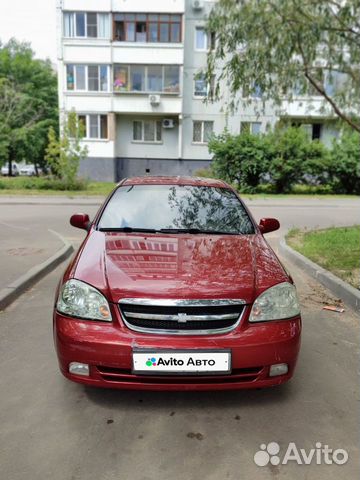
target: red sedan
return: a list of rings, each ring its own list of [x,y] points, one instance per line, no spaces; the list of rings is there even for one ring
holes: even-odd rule
[[[265,218],[257,225],[242,201],[230,186],[219,180],[184,177],[149,177],[125,179],[114,189],[91,223],[86,213],[71,216],[71,225],[87,230],[87,235],[77,254],[68,267],[58,287],[54,309],[54,337],[61,372],[70,380],[88,385],[126,389],[159,390],[211,390],[267,387],[282,384],[293,376],[300,346],[301,324],[299,304],[294,283],[262,235],[279,228],[278,220]]]

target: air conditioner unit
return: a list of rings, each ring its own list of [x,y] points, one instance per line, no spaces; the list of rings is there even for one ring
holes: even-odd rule
[[[159,105],[160,103],[160,95],[149,95],[149,101],[151,104],[152,105]]]
[[[170,129],[174,128],[175,124],[173,119],[163,119],[162,126],[165,129]]]
[[[192,6],[193,10],[202,10],[204,7],[204,1],[202,0],[193,0],[192,2]]]

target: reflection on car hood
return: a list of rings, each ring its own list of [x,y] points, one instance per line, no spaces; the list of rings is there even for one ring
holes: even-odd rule
[[[250,304],[260,292],[273,285],[288,280],[287,275],[272,250],[260,234],[237,236],[230,235],[148,234],[105,233],[95,231],[89,236],[80,255],[73,275],[77,278],[93,285],[107,295],[110,301],[117,302],[122,298],[137,297],[164,298],[241,298]]]

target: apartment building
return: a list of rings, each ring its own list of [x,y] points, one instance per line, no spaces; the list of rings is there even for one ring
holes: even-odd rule
[[[312,107],[309,113],[308,100],[300,98],[276,111],[269,105],[258,115],[255,102],[262,102],[260,91],[252,106],[245,107],[240,103],[239,108],[233,116],[226,113],[226,106],[229,101],[227,90],[223,88],[221,102],[205,104],[204,99],[213,85],[209,85],[198,74],[206,65],[207,51],[214,47],[215,35],[208,35],[204,29],[205,20],[215,0],[57,0],[59,80],[59,101],[61,120],[70,110],[75,110],[86,129],[84,143],[88,148],[88,157],[80,164],[80,175],[96,180],[117,181],[127,176],[151,174],[192,174],[198,169],[207,167],[211,161],[207,141],[212,133],[220,133],[226,128],[235,134],[247,128],[255,134],[263,132],[283,116],[296,122],[305,124],[311,138],[321,138],[326,144],[336,132],[329,114],[321,109],[321,99],[312,98]]]

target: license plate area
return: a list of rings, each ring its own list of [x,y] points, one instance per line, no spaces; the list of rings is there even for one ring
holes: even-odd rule
[[[185,376],[190,375],[222,375],[231,373],[231,351],[227,349],[191,350],[174,350],[152,349],[133,349],[133,364],[132,373],[144,375],[181,375]]]

